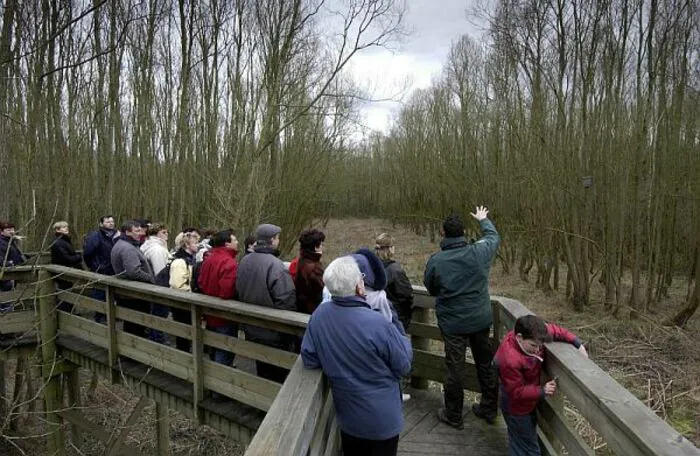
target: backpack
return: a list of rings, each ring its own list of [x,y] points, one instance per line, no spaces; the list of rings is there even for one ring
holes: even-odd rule
[[[155,284],[161,286],[170,288],[170,273],[171,265],[173,260],[170,260],[164,268],[156,274],[155,279]]]
[[[198,279],[200,274],[203,263],[203,261],[198,261],[193,265],[192,270],[190,281],[190,286],[191,292],[196,293],[203,293],[198,283]]]

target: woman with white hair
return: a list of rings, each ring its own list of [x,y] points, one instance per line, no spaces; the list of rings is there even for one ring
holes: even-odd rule
[[[333,260],[322,276],[326,286],[332,296],[331,300],[318,307],[311,316],[302,342],[301,355],[305,367],[312,369],[321,368],[329,380],[341,434],[343,452],[344,456],[388,455],[393,456],[397,453],[399,435],[403,427],[402,399],[399,384],[400,378],[411,371],[412,351],[410,341],[398,319],[388,319],[370,307],[365,297],[366,293],[364,280],[356,259],[350,255]]]

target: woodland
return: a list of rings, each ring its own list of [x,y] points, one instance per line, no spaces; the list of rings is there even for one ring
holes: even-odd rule
[[[466,216],[476,203],[488,205],[504,239],[498,256],[505,269],[526,278],[534,267],[542,290],[564,287],[572,310],[583,311],[589,303],[592,282],[604,285],[605,312],[623,319],[645,314],[666,297],[670,286],[680,277],[688,281],[687,300],[665,323],[684,327],[697,309],[700,299],[700,194],[700,5],[694,0],[506,0],[465,3],[465,12],[484,24],[483,37],[456,36],[448,57],[431,86],[408,95],[387,133],[367,133],[360,141],[352,134],[362,127],[359,108],[373,96],[345,70],[355,54],[400,43],[407,4],[398,0],[157,0],[29,1],[5,0],[0,8],[0,217],[17,223],[27,251],[47,248],[51,222],[65,218],[79,237],[95,227],[99,215],[112,214],[118,219],[144,217],[171,225],[229,226],[244,234],[263,220],[285,227],[283,242],[289,252],[300,229],[339,217],[382,217],[435,239],[444,216],[454,211]],[[559,268],[567,272],[559,284]]]

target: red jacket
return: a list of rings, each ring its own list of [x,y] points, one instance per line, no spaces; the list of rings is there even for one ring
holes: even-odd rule
[[[298,256],[291,261],[288,269],[293,280],[294,281],[296,281],[296,277],[298,268],[298,265],[300,257]]]
[[[540,383],[542,363],[545,353],[544,347],[540,348],[540,352],[533,356],[524,353],[520,347],[513,331],[511,329],[501,343],[494,357],[499,373],[501,397],[501,407],[504,412],[513,415],[527,415],[533,412],[539,400],[544,398],[544,391]],[[582,343],[574,334],[563,328],[553,324],[547,324],[547,328],[554,341],[567,342],[579,347]]]
[[[198,280],[198,284],[203,294],[224,299],[233,299],[236,293],[236,280],[237,272],[236,251],[221,246],[212,248],[201,266],[201,271]],[[204,316],[208,326],[219,327],[232,324],[227,320],[211,316]]]
[[[302,252],[296,268],[296,273],[293,277],[297,298],[297,309],[301,312],[311,314],[322,301],[322,294],[324,286],[323,277],[324,270],[320,260],[321,254],[310,252]]]

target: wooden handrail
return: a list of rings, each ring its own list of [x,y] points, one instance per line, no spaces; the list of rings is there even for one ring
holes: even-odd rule
[[[700,456],[700,450],[656,415],[644,404],[618,383],[592,361],[583,357],[569,344],[549,343],[545,371],[551,376],[559,376],[560,391],[567,397],[617,454],[646,455]],[[338,430],[328,386],[321,371],[304,369],[298,357],[287,379],[269,406],[269,412],[245,455],[278,455],[337,454]],[[223,316],[229,319],[268,327],[293,334],[302,334],[308,321],[307,315],[204,296],[53,265],[39,267],[23,266],[5,269],[7,276],[19,280],[36,280],[37,271],[42,271],[41,279],[50,281],[57,277],[91,287],[105,288],[110,293],[123,294],[170,305],[195,309],[200,313]],[[592,451],[568,423],[556,401],[548,399],[538,409],[538,423],[543,430],[542,439],[554,439],[571,454],[590,455]],[[56,322],[75,334],[86,331],[85,335],[109,347],[117,343],[116,337],[109,335],[108,327],[60,311]],[[533,313],[517,300],[493,295],[495,335],[500,337],[520,316]],[[217,388],[226,368],[203,361],[200,354],[195,366],[199,366],[200,374],[187,368],[190,359],[198,354],[170,353],[169,358],[178,359],[179,376],[189,379],[206,372],[209,386]],[[165,328],[186,337],[185,325],[146,315],[130,315],[135,312],[117,307],[111,314],[113,320],[117,315],[126,319],[141,318],[146,325]],[[440,356],[426,351],[416,350],[419,359],[423,358],[423,371],[430,379],[440,381],[438,365]],[[429,317],[414,326],[413,340],[439,339],[439,331]],[[423,287],[414,287],[416,307],[430,313],[436,304]],[[61,298],[68,298],[88,307],[107,310],[107,304],[70,292],[61,292]],[[198,341],[226,346],[232,342],[199,331]],[[5,321],[15,327],[29,322],[26,316],[13,316]],[[155,350],[175,350],[170,348],[152,347],[143,353],[144,360]],[[40,282],[42,296],[52,288]],[[130,336],[119,334],[120,344],[131,340]],[[261,407],[266,408],[263,394],[258,401]],[[278,363],[292,363],[277,357]],[[546,447],[557,448],[546,441]],[[263,383],[254,388],[267,388]],[[48,311],[43,309],[44,320]],[[113,351],[122,345],[114,345]]]

